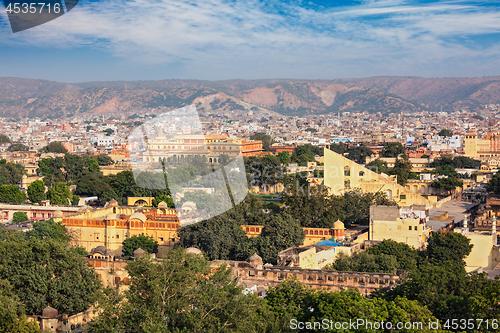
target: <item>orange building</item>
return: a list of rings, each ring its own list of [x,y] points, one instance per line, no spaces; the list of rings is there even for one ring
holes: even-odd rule
[[[144,234],[151,237],[158,242],[158,255],[160,256],[169,251],[177,239],[177,229],[180,228],[180,223],[175,210],[168,208],[165,203],[159,205],[158,208],[141,208],[126,206],[118,206],[116,201],[112,200],[107,207],[93,211],[89,210],[79,212],[70,216],[54,215],[54,220],[62,222],[66,227],[72,236],[73,243],[84,248],[88,251],[99,246],[103,246],[111,251],[110,254],[118,256],[122,254],[122,242],[126,239],[136,235]]]

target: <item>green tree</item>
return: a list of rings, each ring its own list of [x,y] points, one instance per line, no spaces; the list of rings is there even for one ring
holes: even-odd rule
[[[394,167],[389,173],[392,175],[396,175],[398,184],[405,186],[410,176],[412,168],[412,165],[407,155],[402,155],[402,158],[397,157],[395,162]]]
[[[11,141],[9,137],[3,134],[0,134],[0,144],[11,143]]]
[[[420,259],[419,252],[405,243],[395,241],[387,239],[373,247],[369,247],[366,251],[367,253],[375,255],[385,254],[396,257],[397,262],[397,269],[409,270],[417,268]]]
[[[72,194],[67,184],[63,182],[58,182],[55,186],[48,189],[47,193],[47,197],[52,205],[69,205],[70,201],[68,200],[72,199]]]
[[[439,175],[443,175],[451,177],[457,177],[458,175],[458,174],[453,166],[446,164],[447,165],[442,165],[436,168],[435,172],[439,174]]]
[[[500,173],[495,173],[492,177],[492,178],[487,184],[487,191],[496,194],[500,194]]]
[[[473,246],[470,242],[470,239],[460,233],[452,232],[439,232],[431,233],[431,237],[428,239],[428,243],[426,251],[426,255],[430,263],[437,265],[441,265],[450,262],[454,262],[459,263],[465,266],[465,257],[470,254]]]
[[[25,169],[23,165],[10,162],[6,162],[3,158],[0,162],[0,185],[12,185],[20,183],[22,179],[22,177],[25,173]]]
[[[106,166],[114,164],[114,162],[112,158],[110,156],[106,155],[101,155],[97,156],[97,161],[100,166]]]
[[[219,157],[219,164],[223,166],[227,165],[230,161],[231,163],[231,158],[227,155],[225,154],[221,154]]]
[[[44,177],[43,181],[46,186],[54,186],[57,182],[61,182],[65,180],[64,173],[63,175],[63,170],[65,166],[65,160],[59,156],[54,159],[50,158],[45,158],[41,159],[38,163],[39,169],[38,167],[37,172],[43,175]]]
[[[27,190],[29,200],[33,203],[37,203],[41,204],[41,201],[46,199],[45,190],[45,186],[42,180],[36,180],[30,184]]]
[[[343,194],[343,204],[344,218],[343,222],[347,228],[352,224],[368,225],[369,221],[369,214],[370,206],[375,205],[397,205],[395,201],[388,199],[385,193],[381,192],[363,192],[358,189],[353,189],[355,190],[348,191]]]
[[[29,147],[23,144],[17,143],[12,143],[7,149],[7,151],[11,152],[18,151],[28,151],[29,149]]]
[[[388,171],[387,162],[380,160],[382,159],[377,158],[366,165],[367,168],[377,173],[386,173],[387,175]]]
[[[326,187],[321,186],[313,187],[304,187],[296,180],[291,180],[291,186],[289,182],[282,194],[282,199],[287,206],[286,212],[294,216],[300,216],[300,222],[302,227],[328,228],[332,228],[334,223],[338,220],[345,220],[343,205],[344,201],[342,197],[331,195]]]
[[[171,196],[168,196],[163,194],[156,197],[152,200],[152,204],[154,207],[158,207],[158,204],[163,201],[163,202],[167,203],[168,207],[171,208],[175,208],[175,205]]]
[[[54,142],[51,142],[46,146],[40,149],[39,152],[44,153],[63,153],[65,154],[69,152],[67,150],[62,143],[57,141],[52,141]]]
[[[444,321],[449,318],[466,319],[481,316],[480,319],[497,319],[500,314],[500,280],[490,280],[483,274],[472,273],[468,274],[462,264],[455,262],[447,262],[446,265],[435,265],[428,263],[421,265],[418,270],[411,271],[401,284],[386,294],[385,298],[389,300],[403,296],[417,301],[422,305],[428,307],[436,317]],[[484,326],[482,331],[487,332]]]
[[[135,235],[129,238],[125,239],[122,243],[122,253],[124,257],[128,257],[133,256],[133,252],[139,248],[150,254],[154,253],[158,253],[158,242],[151,237],[150,237],[143,234],[139,235]]]
[[[347,150],[348,153],[347,158],[359,164],[365,164],[366,158],[367,157],[372,155],[373,151],[368,148],[364,146],[359,146],[355,147],[352,147],[348,149]]]
[[[89,267],[87,261],[69,248],[68,244],[51,239],[41,241],[36,238],[32,237],[25,241],[21,241],[16,238],[8,239],[0,243],[0,279],[8,280],[16,294],[24,305],[28,314],[32,315],[41,314],[42,309],[49,305],[56,309],[61,313],[75,314],[85,310],[96,301],[96,293],[100,287],[100,283],[93,269]]]
[[[76,206],[78,205],[80,201],[80,197],[76,195],[73,195],[71,198],[71,205]]]
[[[277,156],[278,158],[281,162],[285,166],[289,164],[290,160],[290,155],[288,151],[281,151],[283,152],[279,152]]]
[[[453,136],[453,132],[451,130],[447,129],[441,129],[439,133],[437,134],[440,136],[448,137],[452,137]]]
[[[37,323],[35,322],[28,322],[25,313],[24,307],[10,285],[9,281],[0,279],[0,304],[3,304],[0,308],[0,333],[37,333],[41,332]]]
[[[26,201],[26,197],[25,193],[20,190],[18,186],[14,185],[1,185],[0,188],[0,202],[5,203],[23,203]]]
[[[114,130],[110,128],[108,128],[103,131],[107,137],[108,136],[109,136],[114,133]]]
[[[453,177],[448,177],[444,178],[439,178],[433,181],[430,185],[431,187],[441,189],[445,189],[449,195],[451,191],[452,191],[459,187],[463,186],[463,181]]]
[[[384,147],[381,152],[381,157],[397,157],[400,155],[405,153],[405,148],[401,143],[397,142],[390,142],[392,143],[387,143]]]
[[[282,180],[284,176],[285,170],[281,165],[281,161],[277,157],[270,155],[264,156],[252,156],[244,159],[245,165],[246,170],[248,174],[247,177],[249,180],[250,184],[256,186],[273,185],[277,183]]]
[[[195,247],[206,253],[209,260],[247,260],[249,255],[249,240],[245,233],[240,226],[244,223],[243,215],[237,210],[233,209],[218,216],[213,217],[207,220],[181,228],[178,232],[179,241],[175,244],[175,248],[182,247],[186,248],[191,247]]]
[[[481,161],[464,156],[457,156],[455,157],[454,157],[452,162],[452,166],[456,168],[479,168],[481,164]]]
[[[328,322],[348,322],[354,318],[372,322],[423,322],[422,327],[415,327],[404,332],[443,332],[430,329],[426,323],[436,319],[428,309],[417,302],[403,297],[397,297],[390,301],[377,297],[369,298],[364,296],[356,289],[333,291],[323,289],[315,290],[303,285],[294,278],[290,278],[278,285],[269,288],[265,299],[278,322],[278,326],[285,332],[296,332],[299,326],[293,326],[300,322],[322,322],[326,317]],[[377,332],[377,330],[363,327],[345,328],[341,332]],[[301,331],[308,332],[318,331],[316,329],[304,327]],[[336,329],[330,326],[324,331]]]
[[[295,149],[292,153],[291,157],[291,161],[297,163],[302,166],[306,166],[308,161],[309,162],[314,162],[315,160],[315,155],[319,155],[321,156],[323,155],[323,151],[318,147],[310,144],[307,144],[296,147]]]
[[[267,327],[273,324],[273,318],[267,317],[268,311],[264,300],[251,293],[243,293],[243,287],[238,286],[231,274],[231,270],[224,265],[214,270],[202,255],[185,254],[183,249],[170,251],[164,260],[156,262],[147,259],[137,260],[128,264],[127,268],[131,281],[129,290],[122,293],[110,290],[105,293],[99,303],[103,311],[89,326],[89,330],[96,333],[129,332],[135,331],[146,332],[191,332],[195,333],[212,332],[265,332]]]
[[[350,257],[341,252],[334,263],[325,267],[325,269],[331,269],[341,271],[368,272],[377,272],[394,274],[399,265],[395,256],[383,253],[377,254],[373,254],[366,252],[362,252],[352,257]]]
[[[15,212],[13,215],[12,223],[18,223],[28,221],[30,220],[27,216],[25,212]]]
[[[273,142],[271,136],[263,133],[257,133],[249,137],[251,140],[260,141],[262,141],[263,145],[263,149],[266,151],[269,151],[270,147]]]
[[[276,264],[277,260],[277,256],[279,252],[293,246],[301,246],[304,240],[305,235],[299,221],[289,214],[282,214],[272,216],[264,227],[260,235],[251,239],[252,242],[251,249],[248,254],[251,255],[251,252],[257,252],[262,258],[264,262],[268,262]],[[253,251],[254,248],[257,251]]]
[[[33,223],[33,229],[25,233],[28,238],[35,238],[40,240],[51,239],[61,242],[68,243],[71,239],[64,225],[60,222],[56,222],[52,219],[45,221],[41,221]]]
[[[91,172],[96,172],[100,173],[101,172],[99,164],[95,159],[90,159],[88,163],[88,170]]]

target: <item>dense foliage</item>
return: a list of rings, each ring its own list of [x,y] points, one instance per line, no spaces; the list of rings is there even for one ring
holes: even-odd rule
[[[35,237],[34,233],[25,235],[13,234],[0,242],[0,280],[7,280],[13,288],[17,297],[24,305],[27,314],[41,314],[42,309],[49,305],[53,307],[62,313],[74,314],[85,310],[96,301],[96,292],[101,287],[95,272],[88,265],[86,260],[72,248],[70,248],[68,242],[59,240],[54,237]]]
[[[106,289],[99,302],[102,312],[89,326],[89,331],[97,333],[128,332],[200,332],[272,332],[274,322],[264,300],[251,293],[243,293],[243,288],[238,286],[231,276],[231,271],[224,266],[219,267],[214,271],[203,256],[187,254],[182,249],[169,252],[166,258],[159,262],[153,262],[147,259],[137,260],[126,266],[131,279],[130,289],[124,292]]]
[[[139,235],[135,235],[129,238],[125,239],[122,243],[122,253],[124,257],[128,257],[133,256],[133,252],[139,248],[150,254],[154,253],[158,253],[158,242],[151,237],[150,237],[143,234]]]

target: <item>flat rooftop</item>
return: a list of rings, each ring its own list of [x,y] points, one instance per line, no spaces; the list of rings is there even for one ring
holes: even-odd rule
[[[469,209],[473,207],[479,205],[476,203],[472,203],[460,201],[452,200],[451,201],[444,203],[441,207],[437,208],[433,208],[429,210],[429,220],[426,224],[434,229],[432,231],[436,231],[447,226],[454,220],[455,223],[462,222]],[[437,217],[444,215],[442,214],[448,213],[448,220],[441,220]]]

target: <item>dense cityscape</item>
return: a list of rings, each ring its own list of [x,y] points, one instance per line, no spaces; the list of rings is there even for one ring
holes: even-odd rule
[[[450,112],[338,112],[316,115],[292,116],[238,109],[206,114],[201,107],[142,109],[127,115],[104,115],[82,118],[45,119],[35,118],[3,118],[0,124],[0,215],[0,297],[5,305],[0,312],[0,332],[270,332],[342,330],[346,332],[403,331],[473,331],[490,332],[498,330],[500,257],[496,225],[500,210],[500,139],[497,103]]]

